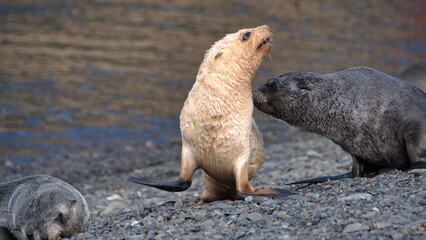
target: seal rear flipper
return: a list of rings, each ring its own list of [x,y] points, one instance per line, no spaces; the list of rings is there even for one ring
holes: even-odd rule
[[[264,190],[259,190],[251,193],[247,192],[240,192],[236,193],[242,198],[245,198],[249,196],[267,197],[270,198],[283,198],[287,197],[291,195],[295,195],[297,193],[294,193],[288,190],[282,189],[262,189]]]
[[[146,179],[133,177],[129,177],[128,180],[136,183],[148,186],[167,191],[172,192],[179,192],[187,190],[191,185],[191,181],[183,181],[180,177],[177,181],[171,182],[154,182],[150,180]]]
[[[352,171],[339,175],[333,176],[325,176],[316,178],[308,179],[303,180],[289,183],[285,184],[287,185],[300,184],[313,183],[311,184],[318,183],[322,183],[328,181],[344,179],[349,178],[353,178],[352,173]]]

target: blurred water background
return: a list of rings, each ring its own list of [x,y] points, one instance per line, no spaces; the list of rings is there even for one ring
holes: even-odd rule
[[[43,160],[58,156],[58,153],[71,153],[120,146],[129,146],[133,149],[143,145],[161,145],[166,147],[179,139],[179,112],[193,83],[204,53],[214,42],[226,34],[244,28],[268,24],[274,33],[274,44],[270,59],[265,60],[252,85],[257,85],[270,77],[287,72],[299,70],[326,73],[356,66],[368,66],[394,75],[412,63],[426,58],[426,0],[367,0],[351,1],[329,0],[286,0],[257,1],[251,0],[213,1],[180,0],[168,1],[146,0],[95,0],[80,1],[62,0],[1,0],[0,5],[0,161],[16,164]],[[266,131],[276,125],[277,129],[286,126],[256,113],[261,131]]]

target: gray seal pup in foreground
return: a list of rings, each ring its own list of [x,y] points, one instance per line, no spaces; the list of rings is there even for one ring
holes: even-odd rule
[[[416,87],[407,82],[373,69],[365,68],[352,68],[342,71],[329,74],[321,74],[305,72],[288,73],[268,80],[253,91],[254,105],[261,111],[284,121],[305,131],[316,133],[326,137],[342,147],[347,152],[351,154],[353,163],[352,172],[332,177],[328,176],[294,183],[313,183],[342,178],[363,176],[373,173],[382,168],[395,168],[399,169],[426,168],[426,94]]]
[[[74,187],[59,179],[45,175],[35,175],[0,184],[0,239],[10,239],[13,235],[16,239],[23,240],[36,240],[47,239],[49,240],[72,237],[83,230],[89,218],[89,213],[88,206],[83,196]]]
[[[270,48],[271,31],[267,25],[241,30],[235,33],[229,34],[214,44],[206,53],[198,72],[196,80],[184,104],[180,117],[180,126],[182,137],[182,148],[180,178],[174,182],[153,182],[147,179],[131,177],[128,180],[141,184],[172,192],[183,191],[190,187],[194,171],[198,169],[203,169],[203,189],[202,200],[206,202],[227,199],[237,200],[249,195],[272,197],[281,197],[290,194],[287,190],[271,189],[257,190],[250,184],[249,180],[255,177],[257,171],[262,165],[264,161],[264,152],[262,136],[258,130],[252,115],[253,111],[252,88],[251,84],[256,72],[264,57],[268,55]]]

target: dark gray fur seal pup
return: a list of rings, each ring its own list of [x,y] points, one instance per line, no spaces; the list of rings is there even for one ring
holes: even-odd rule
[[[364,176],[369,173],[375,173],[382,168],[395,168],[399,169],[420,168],[426,168],[426,94],[416,87],[407,82],[373,69],[365,68],[354,68],[330,74],[322,74],[302,72],[289,73],[270,79],[253,91],[254,105],[260,110],[276,118],[281,119],[303,130],[320,134],[330,139],[352,155],[353,164],[352,171],[342,175],[331,177],[325,177],[296,182],[297,183],[314,183],[349,177]]]
[[[58,238],[70,237],[82,231],[89,218],[89,212],[87,204],[84,198],[75,188],[61,180],[47,175],[35,175],[0,184],[0,239],[13,239],[12,235],[16,238],[21,240],[60,239]]]

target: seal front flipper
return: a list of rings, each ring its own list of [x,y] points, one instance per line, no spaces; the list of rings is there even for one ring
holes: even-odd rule
[[[245,198],[249,196],[255,196],[273,198],[283,198],[287,197],[291,195],[295,195],[297,193],[294,193],[288,190],[282,189],[262,189],[264,190],[260,190],[250,193],[248,193],[238,192],[238,196],[242,197],[240,198]]]
[[[333,176],[325,176],[316,178],[308,179],[303,180],[289,183],[285,184],[287,185],[299,184],[312,183],[322,183],[328,181],[344,179],[349,178],[353,178],[352,171],[339,175]]]
[[[187,190],[191,185],[191,181],[183,181],[180,177],[177,181],[171,182],[154,182],[150,180],[146,179],[133,177],[129,177],[128,180],[136,183],[148,186],[167,191],[172,192],[179,192]]]

